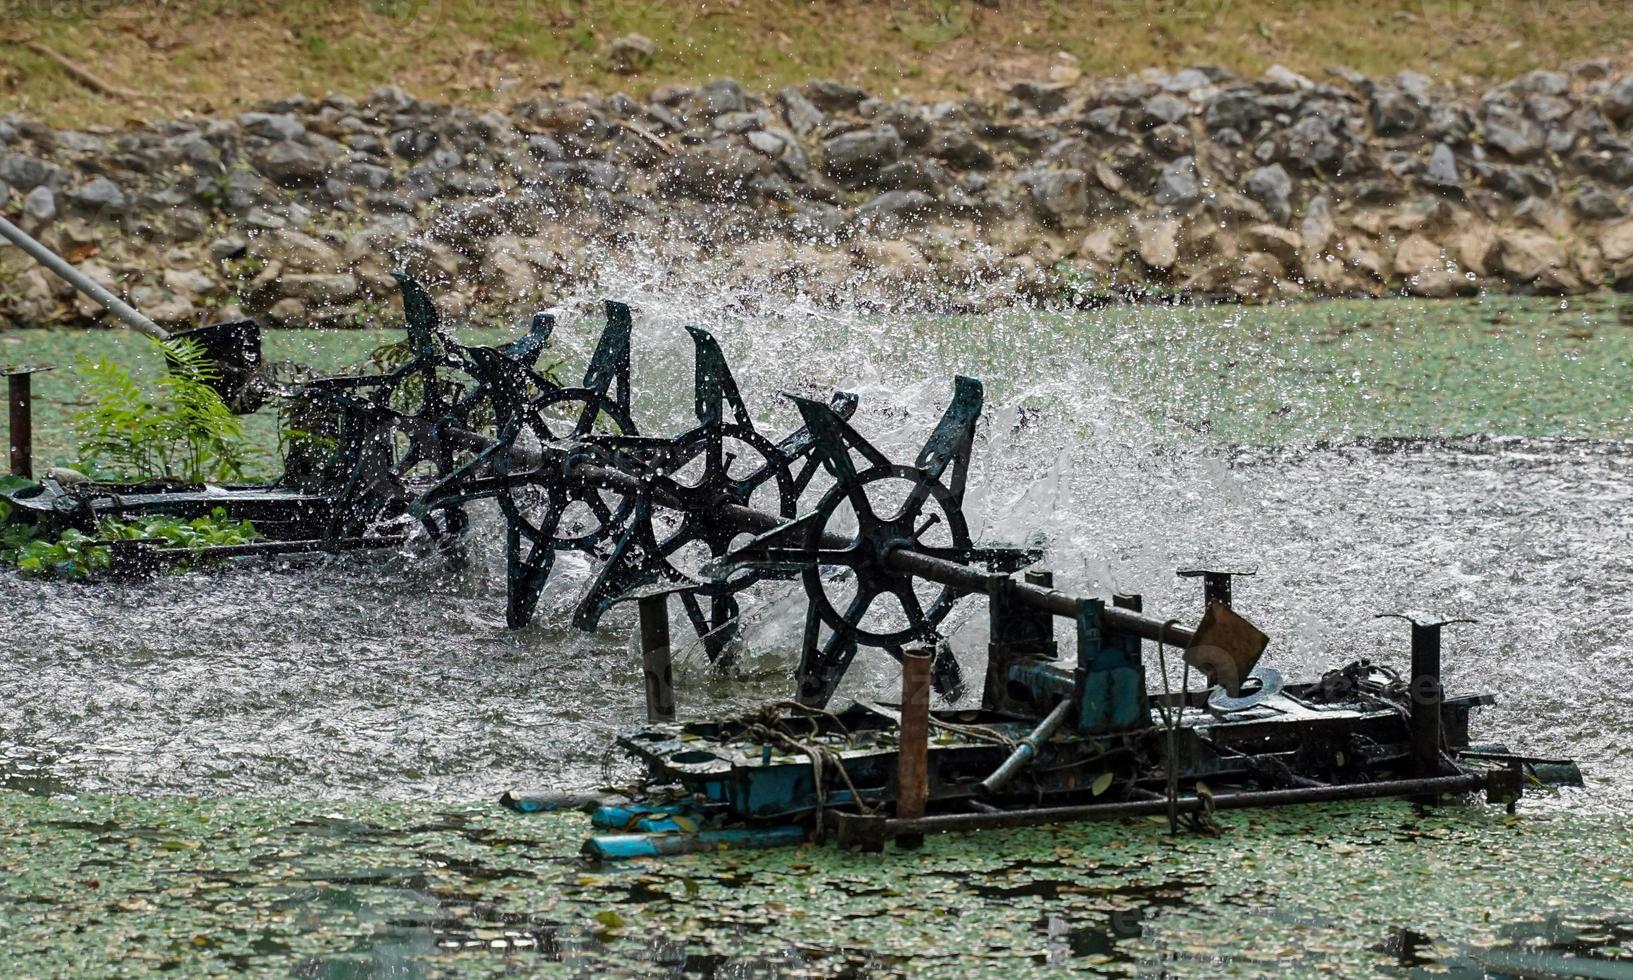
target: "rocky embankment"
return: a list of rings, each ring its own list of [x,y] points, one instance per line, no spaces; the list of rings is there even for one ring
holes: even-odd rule
[[[823,296],[864,291],[872,301],[933,308],[980,307],[1014,300],[1068,301],[1137,291],[1267,299],[1404,293],[1436,297],[1492,290],[1566,294],[1633,283],[1633,78],[1592,62],[1561,72],[1534,72],[1483,92],[1457,92],[1411,72],[1372,80],[1338,68],[1320,82],[1278,68],[1255,80],[1208,68],[1066,83],[1016,82],[1001,103],[891,100],[826,80],[759,96],[731,80],[654,90],[647,98],[549,93],[488,112],[420,101],[391,86],[362,97],[290,98],[234,118],[170,120],[123,130],[60,131],[14,116],[0,120],[0,199],[7,214],[157,319],[182,323],[248,313],[281,323],[342,322],[376,311],[395,294],[389,271],[402,265],[433,281],[450,312],[508,313],[547,303],[627,258],[707,269],[710,279]],[[10,247],[0,250],[0,316],[22,325],[81,319],[96,311]]]

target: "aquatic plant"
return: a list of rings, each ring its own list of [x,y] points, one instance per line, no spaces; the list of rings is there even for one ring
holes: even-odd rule
[[[167,370],[154,380],[155,394],[146,393],[127,368],[104,356],[94,361],[81,358],[77,371],[93,401],[90,407],[76,414],[72,420],[81,439],[80,456],[89,464],[131,479],[160,479],[194,483],[242,477],[244,465],[243,426],[211,385],[217,370],[201,348],[188,340],[151,341],[166,362]]]
[[[161,515],[146,516],[129,521],[108,519],[101,521],[94,535],[70,528],[53,538],[33,524],[14,521],[14,507],[0,496],[0,564],[14,565],[24,575],[58,578],[86,578],[111,566],[113,541],[146,541],[165,548],[199,551],[208,547],[249,543],[258,537],[252,522],[229,520],[224,509],[216,508],[208,515],[190,519]]]

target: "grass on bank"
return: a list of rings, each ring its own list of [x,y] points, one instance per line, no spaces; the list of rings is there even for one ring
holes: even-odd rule
[[[1363,4],[1333,0],[727,0],[687,3],[634,0],[0,0],[0,39],[44,44],[116,87],[142,93],[137,101],[96,94],[57,64],[17,43],[0,43],[0,111],[18,111],[54,125],[108,124],[187,111],[220,114],[295,92],[360,94],[383,82],[397,82],[419,96],[477,105],[523,97],[549,84],[643,92],[658,84],[730,75],[757,89],[818,77],[840,77],[884,94],[979,93],[1015,78],[1045,78],[1051,68],[1108,74],[1209,63],[1256,75],[1276,62],[1315,76],[1336,63],[1377,75],[1409,67],[1455,82],[1485,82],[1598,56],[1629,66],[1633,5],[1617,0],[1385,0]],[[652,70],[633,78],[612,73],[604,55],[608,40],[631,31],[648,35],[659,47]]]

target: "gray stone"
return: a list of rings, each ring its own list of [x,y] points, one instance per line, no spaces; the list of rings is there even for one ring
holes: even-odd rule
[[[1152,194],[1153,201],[1161,207],[1188,207],[1202,199],[1194,158],[1187,156],[1176,160],[1163,170],[1157,179]]]
[[[370,92],[364,100],[364,106],[379,114],[403,114],[412,111],[418,104],[416,100],[399,86],[389,84],[380,86]]]
[[[859,106],[867,97],[867,93],[859,88],[833,80],[815,80],[804,85],[804,94],[816,107],[827,112],[835,112],[852,110]]]
[[[982,171],[991,169],[996,163],[995,157],[973,134],[963,130],[942,131],[932,138],[925,149],[928,155],[964,170]]]
[[[1613,146],[1580,156],[1579,163],[1591,174],[1618,186],[1625,186],[1633,184],[1633,150],[1625,146]]]
[[[756,130],[746,134],[745,138],[749,145],[757,151],[774,159],[780,156],[787,145],[783,138],[763,130]]]
[[[1231,129],[1247,137],[1257,131],[1259,123],[1268,116],[1256,93],[1250,90],[1232,89],[1220,93],[1208,100],[1204,107],[1203,116],[1204,123],[1210,132]]]
[[[1029,106],[1041,115],[1050,115],[1064,107],[1068,99],[1067,85],[1030,81],[1020,81],[1011,85],[1009,93],[1023,104]]]
[[[209,275],[195,268],[165,269],[162,275],[164,287],[176,295],[190,298],[215,294],[221,291],[221,284]]]
[[[1179,94],[1187,94],[1210,86],[1229,77],[1228,71],[1222,75],[1216,74],[1213,68],[1191,67],[1180,70],[1161,81],[1162,89]]]
[[[713,116],[744,111],[747,106],[747,100],[742,86],[735,79],[723,78],[711,81],[700,88],[698,94],[701,109],[705,115]]]
[[[1560,72],[1538,69],[1518,77],[1512,84],[1517,88],[1549,96],[1560,96],[1569,92],[1570,80],[1568,75]]]
[[[88,154],[106,152],[108,148],[106,141],[101,138],[88,133],[73,131],[61,131],[56,134],[55,139],[58,148],[72,152]]]
[[[105,212],[115,212],[123,210],[127,205],[127,198],[117,184],[105,177],[96,177],[81,187],[68,191],[65,195],[69,202],[82,210]]]
[[[39,186],[59,187],[66,182],[66,173],[61,167],[35,158],[13,153],[5,155],[0,161],[0,180],[20,191],[28,191]]]
[[[614,38],[607,48],[607,59],[609,67],[616,73],[633,75],[648,70],[652,65],[655,59],[657,48],[653,40],[641,34],[633,33]]]
[[[1088,178],[1083,170],[1072,168],[1061,170],[1032,170],[1020,174],[1017,180],[1029,193],[1033,206],[1040,218],[1055,227],[1070,227],[1082,224],[1088,213]]]
[[[1164,272],[1172,268],[1178,259],[1179,247],[1180,222],[1171,218],[1147,218],[1133,222],[1136,239],[1136,250],[1142,262],[1152,269]]]
[[[1615,197],[1596,185],[1588,185],[1577,192],[1571,202],[1574,209],[1583,218],[1589,220],[1611,220],[1622,217],[1626,212],[1621,202]]]
[[[1387,84],[1374,85],[1369,105],[1369,110],[1374,132],[1380,136],[1400,136],[1416,132],[1424,126],[1427,116],[1418,99],[1399,87]]]
[[[343,145],[358,154],[377,157],[385,157],[387,150],[385,142],[370,133],[348,135],[344,138]]]
[[[440,143],[441,137],[435,131],[415,128],[402,130],[392,134],[390,144],[392,152],[397,156],[405,160],[416,161],[423,159],[432,153]]]
[[[1093,131],[1110,134],[1121,132],[1122,117],[1124,110],[1119,106],[1102,106],[1087,112],[1084,117],[1084,124]]]
[[[776,99],[783,111],[784,117],[790,129],[799,136],[807,135],[823,123],[825,118],[824,114],[794,86],[787,86],[776,92]]]
[[[1608,88],[1601,97],[1600,104],[1601,113],[1608,119],[1620,125],[1633,120],[1633,73],[1622,77]]]
[[[1492,104],[1487,107],[1484,119],[1484,135],[1486,145],[1495,147],[1516,160],[1527,160],[1541,152],[1544,145],[1543,133],[1536,125],[1514,110],[1501,104]]]
[[[243,236],[235,233],[215,239],[208,244],[207,251],[211,259],[216,262],[220,262],[240,257],[245,253],[248,247],[248,242]]]
[[[283,325],[289,325],[296,324],[304,320],[307,314],[306,306],[301,300],[291,297],[286,297],[272,304],[268,310],[266,315],[272,322]]]
[[[1303,245],[1311,255],[1320,255],[1333,239],[1336,229],[1329,199],[1324,195],[1319,195],[1310,200],[1300,227],[1300,235]]]
[[[331,272],[342,266],[340,254],[330,243],[293,229],[285,228],[253,237],[248,247],[249,253],[271,265],[276,264],[288,269],[300,271]]]
[[[743,197],[749,184],[756,178],[770,173],[774,165],[766,157],[737,142],[717,141],[688,149],[671,160],[663,177],[664,188],[671,193],[707,200],[726,200]]]
[[[863,221],[877,221],[887,219],[905,220],[926,218],[934,209],[937,202],[929,194],[915,190],[892,190],[880,194],[856,209],[856,219]]]
[[[1329,177],[1343,166],[1344,150],[1331,122],[1315,115],[1309,115],[1302,118],[1288,130],[1285,151],[1281,160],[1296,169],[1306,172],[1321,172]]]
[[[246,133],[273,141],[286,140],[299,140],[306,134],[306,127],[294,115],[260,112],[242,113],[238,118],[238,123]]]
[[[255,169],[270,180],[281,186],[306,186],[320,184],[326,175],[327,165],[325,158],[315,150],[301,143],[293,141],[284,141],[271,145],[262,151],[251,155],[250,160]]]
[[[214,173],[222,170],[221,150],[197,132],[187,134],[169,141],[168,148],[183,161],[204,172]]]
[[[1272,220],[1279,224],[1287,224],[1291,218],[1293,185],[1292,180],[1283,167],[1277,163],[1252,170],[1247,176],[1242,188],[1248,197],[1262,205]]]
[[[717,131],[730,134],[741,134],[763,129],[771,122],[769,115],[763,110],[724,113],[714,118],[712,125]]]
[[[177,295],[165,289],[147,285],[140,285],[132,289],[130,296],[131,303],[141,310],[152,320],[159,323],[179,323],[191,320],[196,314],[196,308],[189,298]]]
[[[884,190],[916,190],[938,197],[949,182],[945,171],[935,163],[920,159],[905,159],[889,166],[880,172],[875,185]]]
[[[892,126],[883,126],[846,133],[824,143],[823,173],[848,187],[867,186],[886,167],[901,158],[904,148],[903,140]]]
[[[351,163],[341,169],[339,177],[344,183],[355,186],[360,186],[369,190],[383,190],[396,185],[396,176],[389,168],[367,163]]]
[[[1510,230],[1499,235],[1500,263],[1501,270],[1512,282],[1529,283],[1549,273],[1555,273],[1565,268],[1567,261],[1566,247],[1553,236],[1540,231],[1526,230]]]
[[[1165,124],[1150,131],[1145,138],[1145,143],[1155,155],[1163,159],[1172,159],[1194,151],[1190,132],[1186,127],[1170,124]]]
[[[286,218],[261,207],[254,207],[242,218],[242,223],[249,228],[265,231],[273,231],[285,228],[290,224]]]
[[[48,186],[41,185],[34,188],[25,195],[23,203],[23,212],[29,218],[41,223],[49,222],[57,216],[58,210],[55,195]]]
[[[526,141],[529,152],[534,159],[543,162],[560,161],[566,158],[565,150],[558,141],[548,136],[537,134],[532,134],[527,137]]]
[[[612,193],[619,193],[625,188],[627,181],[626,174],[615,164],[607,161],[585,160],[574,164],[573,181],[583,186]],[[482,193],[496,193],[498,187],[494,186],[491,191],[484,187]]]
[[[1265,73],[1265,79],[1270,83],[1287,91],[1309,91],[1315,88],[1315,83],[1308,78],[1289,69],[1279,63],[1271,66]]]
[[[1539,123],[1553,123],[1568,117],[1576,108],[1570,100],[1549,96],[1535,95],[1525,99],[1525,111],[1528,116]]]
[[[356,297],[359,287],[356,278],[349,274],[303,273],[284,274],[278,282],[279,291],[283,296],[298,299],[307,303],[336,303],[348,301]]]
[[[1431,109],[1428,127],[1430,135],[1442,142],[1451,143],[1467,143],[1474,129],[1474,120],[1472,114],[1462,106],[1436,105]]]
[[[1423,174],[1423,181],[1430,186],[1448,189],[1461,189],[1462,180],[1453,151],[1446,143],[1439,143],[1433,150]]]
[[[1139,110],[1140,126],[1148,129],[1167,124],[1178,124],[1187,119],[1194,110],[1189,100],[1166,93],[1153,96],[1142,103]]]

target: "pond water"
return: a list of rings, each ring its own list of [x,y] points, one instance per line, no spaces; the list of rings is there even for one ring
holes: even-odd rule
[[[630,961],[698,974],[948,972],[1071,963],[1137,972],[1255,971],[1260,959],[1183,953],[1186,946],[1303,950],[1270,959],[1309,972],[1544,969],[1471,955],[1512,948],[1515,956],[1587,952],[1599,960],[1628,955],[1633,875],[1627,815],[1633,802],[1633,442],[1633,318],[1624,299],[1345,304],[1269,309],[1143,309],[916,319],[756,302],[682,288],[654,291],[633,279],[607,285],[637,303],[637,414],[647,434],[678,430],[689,412],[691,359],[681,322],[713,327],[763,428],[776,438],[796,423],[776,391],[856,390],[859,429],[894,456],[912,457],[944,407],[955,371],[982,376],[988,392],[966,509],[981,540],[1039,545],[1064,588],[1141,592],[1156,615],[1194,616],[1201,596],[1173,570],[1201,557],[1259,567],[1237,586],[1237,606],[1273,637],[1266,662],[1304,678],[1360,655],[1404,665],[1405,631],[1375,613],[1426,607],[1479,619],[1447,634],[1447,689],[1495,693],[1475,733],[1529,753],[1577,758],[1589,787],[1525,804],[1518,825],[1484,809],[1420,818],[1401,805],[1231,819],[1223,842],[1172,844],[1150,827],[959,838],[926,858],[701,858],[585,883],[571,853],[576,820],[530,820],[461,804],[517,786],[592,786],[625,770],[607,754],[613,733],[640,718],[640,681],[627,612],[586,636],[565,623],[591,569],[564,561],[530,629],[504,628],[500,524],[478,513],[470,566],[456,573],[432,558],[381,554],[290,561],[168,577],[150,586],[65,586],[0,576],[6,653],[0,665],[0,778],[6,786],[5,866],[36,884],[0,890],[0,925],[61,903],[101,910],[99,941],[132,941],[117,902],[148,902],[167,932],[153,966],[303,962],[303,976],[509,969],[524,937],[567,973],[624,963],[635,931],[669,937]],[[772,586],[750,596],[739,677],[717,678],[696,650],[681,653],[677,693],[684,713],[712,713],[786,695],[803,605],[796,590]],[[132,876],[172,838],[224,865],[226,914],[187,859],[164,895]],[[893,927],[824,941],[765,910],[824,903],[825,885],[845,896],[840,919],[884,917]],[[0,361],[60,360],[110,335],[0,334]],[[314,350],[338,363],[378,341],[364,333],[271,335],[274,357]],[[983,669],[984,611],[973,601],[946,628],[970,678]],[[931,865],[959,883],[930,889],[927,908],[976,904],[965,924],[917,920],[905,901]],[[840,697],[889,696],[899,677],[889,658],[863,652]],[[74,855],[105,857],[107,893],[72,896]],[[736,861],[761,867],[774,888],[715,893]],[[1145,890],[1120,898],[1073,862],[1104,849],[1105,874]],[[1440,907],[1389,908],[1426,881],[1450,876]],[[1078,907],[1143,909],[1145,925],[1121,933]],[[1017,928],[1025,940],[964,959],[969,936]],[[59,418],[72,392],[66,373],[42,386],[42,418]],[[599,325],[572,315],[560,331],[567,351],[587,349]],[[1359,874],[1367,883],[1369,921],[1340,897]],[[259,953],[251,931],[223,938],[240,919],[277,936]],[[631,899],[640,875],[657,876],[662,900]],[[1004,897],[1007,878],[1056,884]],[[998,858],[1019,853],[1048,871],[1016,870]],[[1258,879],[1233,866],[1249,851],[1263,864]],[[48,436],[44,455],[68,460],[71,447]],[[1597,868],[1574,882],[1546,864]],[[731,960],[732,949],[765,947],[763,957]],[[192,922],[208,940],[188,956]],[[257,908],[235,894],[267,887]],[[1482,887],[1499,916],[1481,919]]]

